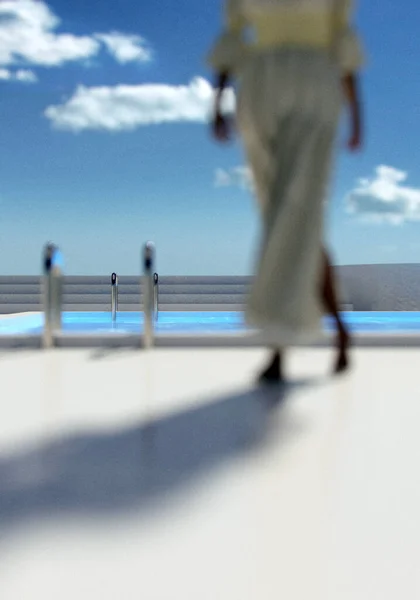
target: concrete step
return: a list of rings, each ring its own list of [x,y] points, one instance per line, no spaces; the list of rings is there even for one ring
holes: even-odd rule
[[[5,305],[10,304],[12,305],[17,304],[29,304],[40,303],[42,300],[42,294],[16,294],[0,294],[0,305]]]
[[[244,310],[244,304],[227,305],[225,304],[210,304],[196,305],[173,304],[171,305],[161,305],[159,312],[236,312]],[[109,305],[101,304],[68,304],[63,307],[64,312],[109,312],[111,315],[111,309]],[[26,305],[0,306],[0,314],[6,315],[30,312],[42,312],[42,305]],[[143,310],[142,305],[136,304],[125,304],[119,306],[118,313],[129,312],[138,312]]]
[[[26,284],[15,284],[11,283],[7,284],[0,284],[0,296],[10,294],[25,294],[32,295],[41,293],[42,287],[40,283]]]
[[[40,276],[0,276],[0,285],[11,284],[15,285],[16,284],[20,285],[25,284],[32,285],[40,283]]]
[[[188,294],[216,294],[221,293],[228,294],[245,293],[249,288],[249,286],[240,284],[209,284],[159,284],[159,291],[164,294],[175,294],[179,293]],[[64,280],[63,288],[66,293],[75,294],[111,294],[111,285],[98,283],[72,283]],[[41,293],[43,286],[40,282],[32,284],[0,284],[0,296],[10,294],[36,294]],[[124,294],[129,293],[134,294],[139,292],[143,286],[139,281],[135,284],[119,283],[119,293]]]
[[[169,284],[198,284],[202,283],[217,284],[246,284],[250,282],[253,277],[247,276],[167,276],[160,274],[159,278],[162,283]],[[25,283],[30,284],[38,282],[42,278],[43,274],[41,272],[37,275],[30,275],[26,276],[18,275],[0,275],[0,284],[6,283]],[[64,275],[66,280],[73,283],[84,283],[89,281],[93,281],[104,284],[110,283],[111,279],[111,272],[106,275],[92,276],[88,275],[86,276]],[[134,283],[142,277],[143,273],[132,275],[119,275],[119,280],[128,283]]]
[[[159,304],[211,304],[215,303],[222,304],[233,304],[243,302],[246,298],[246,294],[159,294]],[[73,304],[111,304],[111,294],[96,294],[92,293],[74,294],[63,293],[63,300],[64,304],[68,303]],[[37,305],[43,302],[42,294],[33,295],[25,294],[9,294],[7,295],[0,295],[0,305]],[[134,304],[142,302],[143,298],[143,294],[119,294],[119,303]]]

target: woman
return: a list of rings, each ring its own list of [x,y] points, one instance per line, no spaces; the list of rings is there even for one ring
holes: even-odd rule
[[[335,138],[342,106],[343,92],[349,108],[351,129],[348,145],[350,150],[357,150],[361,143],[361,123],[356,74],[362,63],[362,53],[358,39],[350,24],[351,0],[226,0],[226,27],[210,53],[209,62],[217,73],[217,89],[213,127],[216,138],[223,142],[230,138],[231,123],[222,113],[223,93],[234,76],[239,84],[237,99],[237,122],[253,177],[263,222],[263,238],[257,271],[246,311],[247,323],[263,331],[268,344],[276,349],[268,366],[261,375],[262,380],[282,380],[282,350],[289,346],[313,340],[321,333],[321,319],[324,309],[334,315],[338,330],[337,343],[338,349],[335,372],[347,369],[349,336],[340,318],[333,283],[332,268],[323,244],[323,208],[330,174]]]

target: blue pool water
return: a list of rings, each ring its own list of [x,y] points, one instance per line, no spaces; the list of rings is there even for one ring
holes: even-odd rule
[[[161,312],[156,325],[156,334],[198,334],[237,333],[246,332],[247,328],[244,323],[242,313],[238,312]],[[143,330],[143,314],[139,312],[127,313],[118,313],[116,323],[112,322],[110,312],[68,312],[63,314],[63,325],[62,329],[64,333],[82,333],[86,334],[107,333],[137,333]],[[369,333],[420,333],[420,312],[344,312],[343,317],[352,332]],[[11,316],[5,319],[0,319],[0,335],[33,334],[40,334],[43,329],[43,315],[39,314]],[[331,318],[324,318],[324,326],[326,331],[334,330]]]

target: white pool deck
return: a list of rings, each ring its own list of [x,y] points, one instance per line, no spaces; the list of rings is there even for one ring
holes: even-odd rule
[[[293,383],[282,392],[257,390],[252,378],[266,357],[263,350],[247,349],[159,349],[152,351],[113,349],[0,350],[0,600],[341,600],[387,600],[420,598],[420,391],[419,387],[420,349],[358,349],[353,352],[354,369],[342,378],[330,378],[331,349],[301,349],[291,352],[287,366]]]

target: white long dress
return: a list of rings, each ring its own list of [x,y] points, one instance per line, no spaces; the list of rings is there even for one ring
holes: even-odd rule
[[[226,4],[226,27],[210,53],[209,63],[215,70],[233,73],[238,81],[237,114],[238,126],[253,175],[263,223],[263,237],[255,276],[246,311],[247,323],[264,331],[266,343],[282,347],[311,341],[320,335],[323,309],[320,298],[324,208],[331,168],[336,132],[342,101],[340,79],[344,74],[356,71],[362,64],[362,53],[359,41],[350,23],[351,0],[229,0]]]

